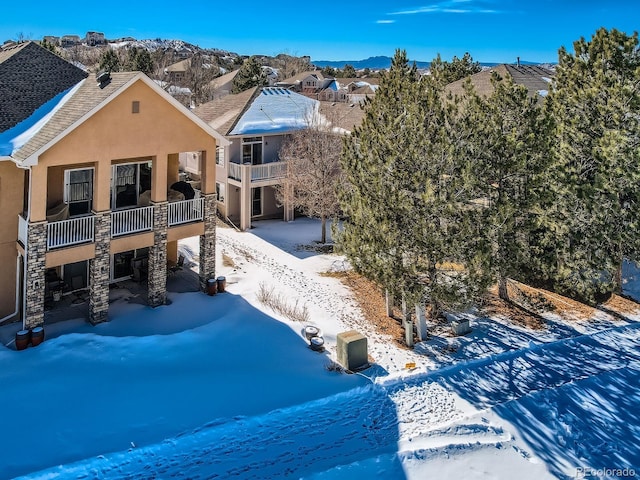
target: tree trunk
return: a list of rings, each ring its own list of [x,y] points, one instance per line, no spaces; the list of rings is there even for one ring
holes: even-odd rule
[[[322,244],[326,244],[326,218],[325,216],[321,216],[321,242]]]
[[[499,276],[498,287],[498,292],[499,298],[508,302],[510,302],[507,285],[507,277],[503,276]]]
[[[614,293],[621,294],[622,292],[622,271],[624,259],[623,257],[620,257],[615,270],[613,279],[614,283]]]

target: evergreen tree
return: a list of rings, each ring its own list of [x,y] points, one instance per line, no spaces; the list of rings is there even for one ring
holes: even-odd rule
[[[326,66],[321,69],[322,76],[326,77],[335,78],[337,74],[337,70],[334,68],[330,66]]]
[[[540,195],[544,186],[543,175],[547,168],[550,136],[548,120],[536,98],[528,97],[526,88],[514,84],[511,77],[504,79],[494,72],[492,79],[494,90],[490,97],[481,97],[474,92],[470,82],[465,83],[467,106],[465,113],[457,119],[468,134],[459,155],[467,158],[474,166],[478,202],[473,210],[477,213],[478,238],[482,240],[477,245],[486,257],[485,262],[493,281],[497,282],[500,297],[508,301],[507,278],[526,279],[537,243],[538,227],[536,213],[539,209]]]
[[[128,52],[128,59],[127,64],[128,70],[133,71],[140,71],[148,75],[152,73],[154,69],[153,61],[151,55],[148,50],[144,49],[139,49],[133,46]]]
[[[443,61],[439,55],[431,62],[430,69],[431,75],[442,85],[446,85],[453,82],[467,77],[476,73],[480,72],[482,68],[479,63],[473,60],[470,54],[466,52],[461,59],[456,56],[454,56],[451,62]]]
[[[267,84],[267,80],[260,65],[257,61],[255,56],[252,56],[248,59],[247,59],[239,70],[232,83],[232,93],[239,93],[253,87],[259,86],[263,86]]]
[[[464,184],[469,178],[469,171],[459,167],[447,143],[447,120],[456,116],[455,105],[445,106],[440,89],[428,78],[422,83],[415,67],[409,67],[405,51],[397,51],[393,59],[391,69],[383,74],[375,97],[365,102],[365,117],[362,123],[346,141],[341,161],[345,177],[345,186],[339,194],[346,219],[338,236],[339,244],[356,270],[412,304],[424,300],[430,307],[430,315],[436,317],[441,311],[457,308],[477,293],[483,283],[477,281],[476,274],[481,271],[464,253],[462,247],[468,239],[466,225],[465,192]]]
[[[355,69],[352,65],[348,64],[347,63],[341,73],[341,77],[344,78],[354,78],[356,77],[356,73]]]
[[[121,70],[121,65],[120,60],[116,52],[111,48],[107,48],[103,53],[100,59],[99,68],[100,71],[117,72]]]
[[[587,42],[583,37],[574,43],[574,54],[561,49],[554,86],[548,97],[548,106],[556,123],[556,140],[554,144],[553,166],[549,176],[549,185],[554,197],[545,210],[547,227],[556,257],[555,268],[549,273],[558,289],[595,302],[599,296],[621,289],[621,265],[624,257],[638,260],[640,213],[640,58],[637,33],[630,36],[618,31],[601,28]]]

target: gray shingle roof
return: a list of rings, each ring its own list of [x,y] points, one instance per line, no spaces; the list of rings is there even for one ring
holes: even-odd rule
[[[259,87],[254,87],[237,94],[232,94],[198,106],[194,111],[195,114],[223,135],[228,135],[235,124],[259,90]]]
[[[551,86],[550,81],[554,76],[554,72],[537,66],[522,65],[520,66],[503,64],[478,73],[471,76],[471,81],[477,93],[483,96],[489,96],[494,90],[490,80],[493,72],[498,73],[503,78],[508,76],[512,78],[515,84],[525,86],[530,97],[539,97],[538,91],[549,90]],[[447,85],[446,90],[454,94],[461,95],[464,93],[463,85],[466,79],[462,79]]]
[[[111,81],[102,88],[96,81],[94,77],[87,78],[73,95],[53,116],[28,142],[12,156],[17,160],[24,160],[57,137],[85,115],[95,108],[140,73],[138,72],[118,72],[111,74]]]
[[[0,50],[0,132],[6,131],[32,115],[34,111],[57,95],[75,85],[82,80],[87,77],[87,73],[34,42],[27,42]]]

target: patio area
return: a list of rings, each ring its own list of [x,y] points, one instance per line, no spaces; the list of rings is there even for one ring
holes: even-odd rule
[[[46,301],[45,306],[45,321],[46,337],[56,336],[65,331],[73,330],[75,325],[87,323],[89,316],[89,290],[83,289],[63,295],[59,301]],[[147,279],[141,281],[125,280],[110,284],[109,289],[109,302],[110,306],[116,302],[121,303],[147,305]],[[196,292],[200,290],[198,273],[193,268],[197,269],[197,265],[191,265],[187,261],[180,269],[168,270],[166,287],[168,293],[175,293]],[[22,329],[22,322],[16,322],[0,326],[0,344],[15,350],[15,333]]]

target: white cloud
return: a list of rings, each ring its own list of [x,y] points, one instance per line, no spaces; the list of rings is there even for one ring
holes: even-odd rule
[[[383,20],[377,20],[376,23],[379,24],[390,24],[395,23],[395,20],[392,20],[387,19]]]
[[[474,0],[443,0],[430,5],[418,7],[414,9],[391,12],[390,15],[410,15],[417,14],[440,13],[446,13],[463,14],[476,13],[487,14],[498,13],[500,11],[485,7],[487,2],[485,2]]]

